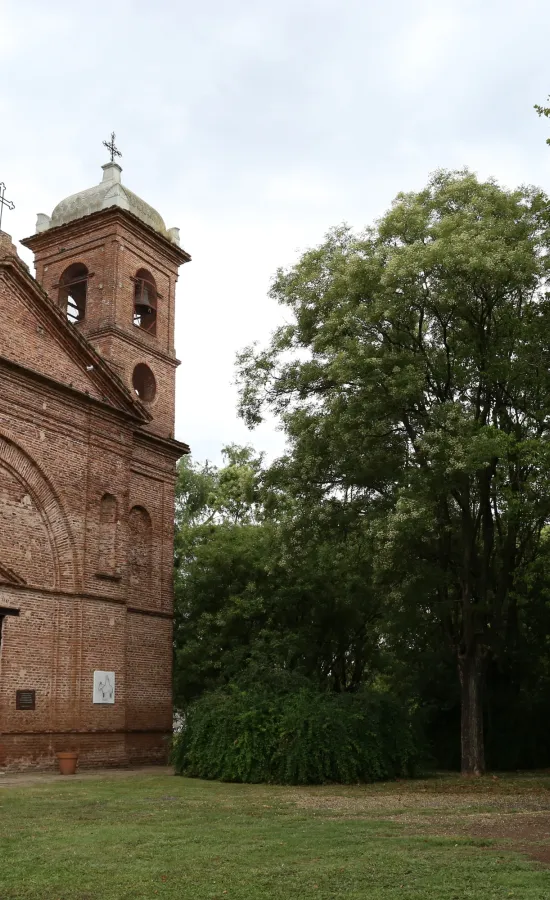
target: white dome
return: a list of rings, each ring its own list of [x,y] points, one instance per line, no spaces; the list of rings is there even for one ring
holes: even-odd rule
[[[156,210],[127,188],[121,184],[121,167],[115,162],[103,166],[103,180],[97,185],[67,197],[58,204],[53,211],[51,217],[39,214],[37,224],[37,232],[39,232],[68,223],[114,205],[128,211],[152,228],[174,243],[179,244],[179,229],[167,229],[161,216]]]

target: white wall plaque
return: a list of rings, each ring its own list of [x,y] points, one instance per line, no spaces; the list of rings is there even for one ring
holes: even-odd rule
[[[115,700],[115,672],[94,671],[93,690],[93,704],[114,704]]]

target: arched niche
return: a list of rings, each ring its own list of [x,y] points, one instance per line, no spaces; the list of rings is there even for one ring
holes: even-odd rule
[[[101,499],[99,511],[99,532],[97,573],[109,576],[114,576],[116,571],[117,541],[118,511],[118,505],[115,496],[106,492]]]
[[[152,524],[150,516],[146,509],[142,506],[137,505],[132,508],[129,514],[128,524],[129,538],[129,551],[128,556],[130,585],[135,588],[148,589],[150,584],[151,572],[152,544]]]

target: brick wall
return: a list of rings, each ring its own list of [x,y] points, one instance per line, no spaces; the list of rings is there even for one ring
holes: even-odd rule
[[[157,387],[155,399],[148,405],[153,418],[148,430],[168,438],[173,437],[175,394],[175,368],[177,364],[174,347],[175,292],[179,265],[189,258],[187,254],[132,217],[111,208],[27,239],[24,243],[35,251],[37,279],[55,303],[59,303],[59,285],[66,268],[75,263],[85,264],[90,274],[85,319],[76,326],[115,368],[126,385],[131,389],[134,369],[138,363],[145,363],[153,373]],[[134,279],[139,269],[146,269],[153,278],[158,292],[156,334],[152,335],[133,325]]]
[[[0,609],[19,610],[19,616],[4,616],[0,654],[0,767],[54,766],[56,750],[79,748],[82,765],[111,765],[164,760],[171,721],[173,506],[175,463],[184,446],[158,438],[128,405],[115,406],[105,395],[95,372],[89,373],[73,339],[65,341],[26,288],[12,278],[14,261],[6,256],[0,240],[0,312],[11,327],[0,329]],[[94,272],[89,302],[97,300],[97,324],[127,309],[117,287],[120,271],[106,271],[116,257],[113,223],[95,222],[88,236],[86,265]],[[155,426],[164,438],[173,429],[173,353],[168,353],[173,325],[166,321],[158,333],[164,352],[119,339],[118,362],[124,373],[148,352],[157,367],[162,426]],[[61,235],[57,250],[50,244],[38,262],[45,285],[52,292],[63,267],[73,261],[67,240]],[[172,307],[175,276],[151,240],[143,264],[152,269]],[[100,669],[116,673],[116,700],[113,706],[92,703],[93,671]],[[35,710],[16,710],[16,690],[35,690]],[[106,496],[115,512],[107,538],[102,530],[102,500]],[[151,527],[136,529],[136,508]],[[133,269],[137,258],[125,249],[122,255]],[[108,287],[109,302],[100,299],[100,284]],[[133,340],[131,320],[127,327]]]
[[[11,569],[16,573],[25,573],[26,580],[31,583],[42,583],[45,587],[53,588],[55,582],[54,557],[47,528],[37,503],[33,498],[26,483],[14,473],[8,463],[0,463],[0,560]]]

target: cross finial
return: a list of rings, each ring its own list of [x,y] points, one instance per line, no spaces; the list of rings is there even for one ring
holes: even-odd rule
[[[5,198],[5,191],[6,187],[4,183],[0,181],[0,230],[1,232],[2,215],[4,206],[11,210],[15,209],[15,204]]]
[[[118,149],[115,144],[115,138],[116,136],[114,132],[112,132],[110,141],[103,141],[103,145],[109,150],[111,157],[111,163],[113,163],[116,156],[121,158],[122,154]]]

